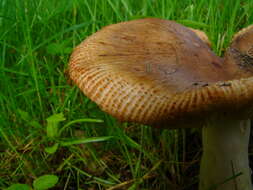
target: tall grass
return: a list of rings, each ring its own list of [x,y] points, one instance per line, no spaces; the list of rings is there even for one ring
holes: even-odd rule
[[[135,189],[196,189],[198,180],[198,166],[201,150],[201,145],[198,130],[158,130],[134,124],[121,124],[98,108],[95,104],[88,99],[74,86],[69,82],[65,72],[72,49],[84,39],[104,26],[114,23],[146,17],[155,17],[174,20],[187,26],[203,30],[207,33],[212,43],[212,48],[218,55],[222,55],[229,43],[234,33],[246,26],[253,23],[253,0],[183,0],[68,0],[0,0],[0,190],[16,182],[30,184],[38,176],[49,173],[60,176],[60,181],[57,185],[58,189],[124,189],[128,188]],[[66,129],[58,139],[81,138],[108,136],[117,137],[108,141],[60,147],[57,151],[51,154],[45,152],[45,148],[52,145],[52,139],[48,138],[46,128],[47,124],[46,119],[55,113],[63,113],[66,120],[60,123],[59,129],[70,121],[85,118],[103,119],[104,123],[96,123],[76,122]]]

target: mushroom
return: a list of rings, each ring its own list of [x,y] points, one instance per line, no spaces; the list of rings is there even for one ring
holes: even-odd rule
[[[252,54],[248,55],[252,51],[253,39],[253,27],[249,27],[236,35],[227,51],[224,59],[217,56],[209,49],[207,38],[195,31],[172,21],[151,18],[113,24],[106,27],[89,37],[76,47],[70,58],[69,69],[70,77],[84,93],[88,97],[99,105],[101,109],[122,121],[136,122],[166,129],[177,128],[202,127],[203,133],[203,155],[201,160],[199,190],[215,189],[224,190],[252,190],[251,175],[248,158],[248,147],[250,128],[250,123],[249,119],[252,115],[253,99]]]
[[[205,43],[210,47],[211,47],[211,43],[208,38],[204,32],[196,29],[188,28],[190,29]]]

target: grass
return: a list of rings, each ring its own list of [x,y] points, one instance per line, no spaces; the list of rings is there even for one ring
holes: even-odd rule
[[[181,1],[175,0],[59,0],[1,0],[0,5],[0,148],[0,189],[4,189],[12,184],[23,183],[31,185],[33,180],[44,174],[53,174],[59,176],[59,181],[55,189],[144,189],[180,189],[188,190],[197,188],[198,178],[198,168],[201,150],[200,130],[159,130],[133,124],[120,123],[102,111],[69,82],[65,72],[67,68],[69,56],[73,48],[85,38],[98,30],[102,27],[113,23],[146,17],[155,17],[174,20],[185,25],[205,31],[212,42],[212,48],[218,55],[222,55],[229,43],[234,33],[246,26],[253,23],[253,0],[187,0]],[[62,114],[63,119],[53,124],[53,136],[49,131],[47,118],[56,114]],[[90,137],[112,137],[99,142],[93,139],[89,143]],[[56,150],[46,151],[48,147],[51,147],[58,143]],[[70,142],[67,146],[58,146],[66,141]],[[91,118],[102,122],[87,122]],[[86,141],[74,141],[77,139],[86,139]]]

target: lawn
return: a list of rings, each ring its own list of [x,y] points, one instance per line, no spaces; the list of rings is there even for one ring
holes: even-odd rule
[[[201,133],[200,129],[174,130],[160,130],[132,123],[120,123],[110,116],[99,109],[97,105],[84,96],[78,88],[69,80],[67,72],[69,57],[74,47],[88,36],[105,26],[114,23],[148,17],[153,17],[174,20],[184,25],[205,31],[211,41],[213,51],[218,55],[222,56],[234,34],[243,28],[253,23],[253,0],[99,0],[0,0],[0,7],[0,174],[0,190],[20,182],[32,186],[34,180],[41,176],[48,174],[58,176],[59,180],[54,189],[112,190],[121,189],[155,189],[190,190],[198,188],[198,181],[199,165],[201,153]],[[251,141],[250,153],[253,154],[253,146]]]

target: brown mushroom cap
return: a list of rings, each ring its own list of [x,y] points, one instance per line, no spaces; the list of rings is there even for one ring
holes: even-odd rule
[[[190,29],[205,43],[210,47],[211,47],[211,43],[209,39],[208,38],[208,37],[204,32],[197,29],[188,28]]]
[[[235,64],[223,64],[223,60],[215,55],[205,43],[191,30],[183,26],[172,21],[150,18],[120,23],[108,26],[89,37],[78,46],[75,49],[71,57],[69,67],[69,73],[71,78],[84,93],[88,97],[95,102],[105,111],[123,121],[130,121],[152,125],[170,125],[172,128],[175,123],[187,125],[198,122],[201,123],[213,113],[235,113],[236,116],[238,112],[244,110],[253,99],[253,89],[247,88],[253,85],[253,78],[233,80],[235,77],[234,72],[230,72],[228,67],[237,68]]]
[[[233,38],[232,42],[226,53],[225,58],[225,63],[229,63],[237,66],[237,67],[234,71],[230,71],[236,73],[233,75],[237,75],[237,78],[245,77],[249,77],[252,76],[253,70],[253,25],[251,25],[247,27],[238,32]]]

